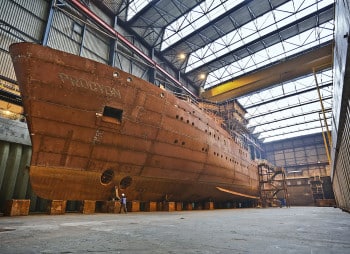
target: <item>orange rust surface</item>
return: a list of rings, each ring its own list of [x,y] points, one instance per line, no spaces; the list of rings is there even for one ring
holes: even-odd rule
[[[10,50],[20,88],[29,129],[32,139],[32,157],[30,171],[30,178],[33,189],[40,197],[49,199],[72,200],[107,200],[113,198],[114,189],[117,185],[119,193],[124,192],[129,200],[152,201],[162,200],[175,201],[185,201],[212,200],[218,201],[238,199],[245,197],[255,197],[258,193],[258,176],[256,163],[250,160],[247,151],[208,115],[191,102],[182,100],[167,92],[143,80],[122,71],[100,63],[56,50],[29,43],[11,45]],[[113,117],[104,114],[106,107],[116,110]],[[128,178],[128,185],[122,182]],[[227,190],[222,192],[217,187]]]

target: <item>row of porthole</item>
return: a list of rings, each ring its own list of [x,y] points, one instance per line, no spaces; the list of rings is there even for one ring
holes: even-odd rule
[[[120,76],[119,72],[115,71],[114,73],[113,71],[113,76],[114,78],[118,78]],[[132,80],[132,78],[131,77],[127,77],[126,80],[127,82],[131,82]]]
[[[217,137],[217,140],[220,140],[219,134]],[[224,138],[224,145],[226,145],[226,141]],[[216,140],[216,134],[215,134],[213,136]],[[212,134],[210,131],[209,133],[210,137]],[[205,130],[206,133],[209,131]]]
[[[233,138],[234,142],[239,145],[239,146],[243,148],[243,144],[237,141],[236,138]],[[176,115],[176,119],[184,120],[183,119],[183,117],[179,117],[179,115]],[[220,140],[220,138],[221,137],[217,136],[217,140]],[[214,133],[213,137],[216,139],[216,135]],[[226,140],[224,140],[224,145],[226,145]],[[210,131],[209,133],[210,137],[212,134]],[[182,109],[186,112],[187,112],[183,107]],[[192,126],[194,126],[194,122],[192,122]],[[190,114],[192,113],[188,111],[189,115]],[[187,123],[189,123],[189,120],[187,120]],[[195,112],[196,111],[193,111],[193,115]],[[206,133],[209,131],[205,130]],[[200,117],[199,120],[201,120]],[[208,122],[207,125],[209,125]]]
[[[114,78],[118,78],[119,76],[119,72],[114,72],[113,75]],[[132,78],[131,77],[127,77],[126,80],[127,82],[131,82],[132,80]],[[165,97],[165,95],[162,91],[162,93],[160,93],[160,97],[163,98]]]
[[[231,161],[229,162],[233,162],[238,165],[239,163],[233,159],[229,158],[229,160],[227,156],[226,155],[225,159]],[[221,155],[218,153],[214,152],[214,154],[215,156],[223,158],[223,155]]]
[[[176,115],[176,119],[178,119],[182,121],[183,119],[182,115],[181,117],[178,115]],[[208,131],[209,130],[205,129],[205,133],[208,133]],[[220,140],[220,138],[221,137],[217,136],[217,140]],[[189,124],[190,122],[189,120],[185,121]],[[216,134],[215,134],[213,136],[216,140]],[[226,140],[224,140],[224,145],[226,145]],[[212,134],[210,131],[209,133],[210,137]],[[194,122],[192,122],[192,126],[194,126]],[[237,143],[235,139],[235,143],[238,144],[238,141]],[[207,124],[208,126],[208,123]]]
[[[178,144],[179,142],[176,138],[174,141],[174,144]],[[185,142],[183,141],[182,140],[181,145],[185,145]]]
[[[208,150],[208,149],[203,147],[202,150],[202,152],[207,152]],[[176,138],[174,141],[174,144],[178,144],[179,142]],[[187,144],[183,141],[181,143],[181,145],[185,146],[183,145]]]
[[[182,116],[181,117],[178,115],[176,115],[176,119],[178,119],[182,121],[184,120]],[[185,121],[189,124],[191,122],[188,120]],[[210,137],[212,135],[210,131],[209,133]],[[224,144],[226,145],[226,140],[224,140]],[[216,136],[214,133],[213,137],[216,138]],[[217,136],[217,139],[220,140],[219,136]],[[192,122],[192,126],[194,126],[194,122]],[[208,132],[206,128],[205,132],[207,133]]]
[[[180,119],[182,122],[183,118],[184,117],[180,117],[179,115],[176,115],[176,119]],[[209,130],[205,129],[205,133],[208,133],[208,131]],[[220,140],[219,136],[217,136],[217,140]],[[226,145],[226,140],[224,140],[224,145]],[[209,133],[210,137],[212,134],[210,131]],[[216,138],[216,134],[214,134],[213,137]],[[190,121],[188,120],[185,122],[189,123]],[[194,124],[192,121],[192,126],[194,126]],[[177,143],[177,141],[178,140],[175,140],[176,142],[173,143]],[[205,149],[205,152],[207,152],[207,149]],[[204,147],[202,150],[203,152]],[[236,141],[235,143],[237,143]]]
[[[176,119],[178,119],[182,121],[184,120],[183,117],[179,117],[179,115],[176,115]],[[189,125],[190,122],[191,121],[187,120],[186,121]],[[193,126],[194,126],[194,122],[191,123],[192,125]]]

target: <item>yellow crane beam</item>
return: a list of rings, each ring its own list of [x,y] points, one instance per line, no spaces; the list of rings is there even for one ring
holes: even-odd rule
[[[216,102],[221,102],[233,98],[277,84],[283,82],[312,73],[316,69],[320,70],[331,67],[333,62],[333,54],[332,56],[333,49],[332,44],[329,44],[289,60],[283,61],[281,59],[280,63],[274,65],[260,70],[250,74],[239,77],[228,82],[207,90],[201,93],[201,97]]]

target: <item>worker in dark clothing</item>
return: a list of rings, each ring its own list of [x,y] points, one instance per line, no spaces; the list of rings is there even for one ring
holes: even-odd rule
[[[119,213],[121,213],[122,209],[123,209],[126,214],[127,212],[127,206],[126,208],[127,200],[125,194],[123,193],[121,198],[120,201],[121,204]]]

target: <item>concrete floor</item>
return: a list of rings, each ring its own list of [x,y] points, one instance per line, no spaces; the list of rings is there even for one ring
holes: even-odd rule
[[[164,212],[146,212],[122,214],[101,214],[85,215],[75,213],[55,216],[51,215],[33,215],[18,217],[0,217],[0,253],[270,253],[328,253],[350,253],[350,214],[335,208],[327,207],[291,207],[293,208],[243,209],[236,209],[201,211]]]

